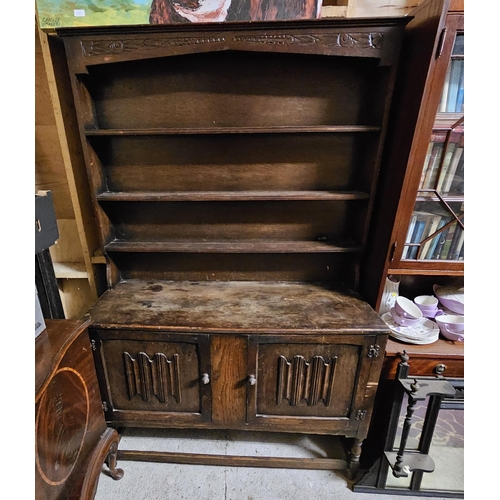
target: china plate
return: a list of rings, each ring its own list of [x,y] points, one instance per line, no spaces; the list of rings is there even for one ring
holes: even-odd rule
[[[395,323],[390,313],[389,312],[382,315],[382,318],[391,330],[391,336],[402,341],[414,344],[427,344],[432,343],[438,340],[440,330],[438,325],[434,322],[426,318],[422,318],[418,324],[411,326],[401,326]]]

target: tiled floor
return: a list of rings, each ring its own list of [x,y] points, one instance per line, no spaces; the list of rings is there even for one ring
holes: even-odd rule
[[[383,496],[395,500],[418,498],[413,496],[377,494],[353,492],[351,483],[342,471],[308,470],[166,464],[128,461],[119,461],[118,466],[124,470],[124,477],[117,482],[105,474],[101,474],[95,500],[267,500],[324,499],[347,500],[380,500]],[[335,457],[340,449],[338,438],[327,436],[311,436],[265,433],[246,433],[230,431],[158,430],[127,430],[123,434],[119,449],[128,449],[257,456]]]

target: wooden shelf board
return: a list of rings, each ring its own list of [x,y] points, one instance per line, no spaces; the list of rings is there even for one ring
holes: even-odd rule
[[[336,245],[328,242],[312,241],[205,241],[198,242],[194,241],[171,241],[161,242],[149,241],[133,242],[116,240],[105,246],[107,252],[166,252],[175,253],[179,252],[194,253],[349,253],[358,252],[362,249],[353,243],[348,244]]]
[[[84,279],[88,278],[88,274],[85,267],[85,263],[82,262],[70,263],[54,262],[53,265],[56,278],[68,278],[72,279],[75,278]]]
[[[338,133],[379,132],[381,128],[377,126],[349,125],[324,125],[320,126],[280,126],[258,127],[221,127],[177,128],[134,129],[90,129],[85,131],[85,136],[124,136],[129,135],[133,136],[148,135],[192,135],[215,134],[262,134],[283,133],[287,134],[292,133],[329,133],[333,132]]]
[[[100,250],[97,250],[91,258],[92,265],[93,264],[107,264],[105,256],[102,254]]]
[[[98,201],[265,201],[269,200],[316,201],[330,201],[365,200],[369,198],[369,194],[361,192],[351,191],[188,191],[186,192],[105,192],[97,195]]]
[[[387,274],[406,275],[421,275],[444,276],[464,276],[464,270],[446,269],[429,269],[423,268],[421,269],[388,269]]]
[[[449,195],[442,195],[442,197],[445,201],[449,203],[456,202],[464,202],[464,195],[451,196]],[[416,201],[423,202],[433,201],[434,202],[440,202],[440,200],[437,196],[433,195],[434,196],[427,196],[419,195],[416,197]]]

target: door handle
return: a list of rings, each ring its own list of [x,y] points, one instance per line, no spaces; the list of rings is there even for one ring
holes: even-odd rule
[[[256,379],[255,374],[254,376],[253,374],[248,376],[248,383],[253,386],[254,385],[256,385]]]

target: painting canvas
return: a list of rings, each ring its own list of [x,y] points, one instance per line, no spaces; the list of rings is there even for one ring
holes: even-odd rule
[[[36,0],[40,28],[47,29],[61,27],[138,25],[157,24],[221,22],[242,21],[268,21],[319,18],[323,0]]]

